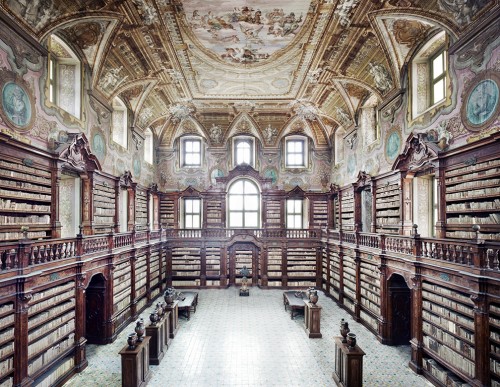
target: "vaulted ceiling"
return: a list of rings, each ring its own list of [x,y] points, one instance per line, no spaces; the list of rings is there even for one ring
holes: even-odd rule
[[[468,27],[469,22],[483,14],[496,1],[476,0],[465,2],[446,0],[145,0],[1,0],[1,7],[20,23],[27,32],[46,43],[53,32],[65,41],[83,58],[92,77],[91,91],[110,104],[114,97],[119,96],[134,113],[136,127],[140,129],[151,127],[165,146],[171,143],[182,121],[208,134],[211,126],[218,126],[228,133],[238,116],[251,117],[250,121],[262,132],[268,125],[281,132],[298,118],[308,121],[317,143],[327,146],[334,131],[339,127],[349,128],[356,126],[360,107],[374,106],[402,88],[402,74],[409,57],[423,39],[439,30],[446,30],[452,40]]]

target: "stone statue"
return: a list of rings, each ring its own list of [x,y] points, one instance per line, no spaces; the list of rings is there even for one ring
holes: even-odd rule
[[[240,275],[242,275],[243,276],[242,281],[242,290],[246,291],[247,289],[248,280],[247,276],[251,275],[249,270],[246,266],[242,266],[244,267],[240,270]]]

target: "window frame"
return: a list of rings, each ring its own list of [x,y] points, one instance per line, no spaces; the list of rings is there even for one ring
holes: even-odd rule
[[[261,227],[261,218],[262,200],[261,191],[259,186],[256,182],[251,179],[247,178],[239,178],[230,183],[228,188],[227,195],[227,218],[226,222],[228,228],[233,229],[257,229]],[[234,195],[242,195],[242,200],[241,205],[242,209],[240,210],[231,209],[232,201],[230,197]],[[251,196],[257,196],[257,209],[246,210],[245,206],[249,203],[245,198]],[[232,213],[242,213],[242,226],[233,226],[231,223],[232,216],[231,218]],[[247,213],[251,213],[256,215],[257,222],[255,226],[247,226],[245,221]],[[239,182],[243,182],[243,194],[235,193],[231,192],[232,188]],[[245,184],[247,183],[251,184],[255,189],[257,193],[256,194],[250,193],[245,193]]]
[[[144,141],[144,159],[148,164],[153,165],[154,163],[154,138],[153,131],[149,128],[147,128],[144,133],[145,136]]]
[[[118,145],[125,149],[128,149],[128,143],[129,145],[128,136],[129,129],[128,118],[128,110],[125,104],[119,97],[115,97],[112,104],[113,110],[111,118],[111,137],[113,142]],[[122,138],[117,140],[115,136],[115,126],[113,123],[113,114],[116,112],[122,112],[124,115],[124,121],[122,130],[123,130]]]
[[[180,139],[180,164],[181,168],[201,168],[203,165],[203,145],[202,138],[197,136],[185,136]],[[186,144],[189,142],[193,142],[199,143],[199,152],[190,152],[190,154],[199,154],[199,164],[186,164],[186,154],[188,153],[186,149]]]
[[[203,204],[201,198],[197,197],[183,197],[182,200],[182,228],[187,229],[201,229],[202,227]],[[188,212],[186,206],[189,201],[193,202],[196,201],[199,203],[199,211],[197,212],[191,211],[193,212]],[[186,221],[188,216],[195,217],[193,216],[198,216],[198,223],[196,227],[194,226],[188,227]]]
[[[304,217],[305,211],[305,200],[302,198],[288,198],[285,205],[286,227],[288,229],[304,229],[305,221]],[[295,220],[296,216],[300,216],[300,227],[296,227]],[[296,212],[295,209],[295,204],[296,202],[300,202],[300,212]],[[294,202],[294,210],[293,212],[289,211],[289,203],[292,203],[290,202]],[[294,219],[294,225],[292,226],[290,225],[289,218],[291,215]]]
[[[309,144],[307,136],[297,135],[287,136],[284,141],[285,168],[290,169],[303,169],[308,168],[308,148]],[[289,157],[288,144],[292,142],[298,142],[302,143],[302,152],[300,153],[302,156],[302,165],[294,164],[293,165],[289,163]],[[294,152],[293,155],[299,154],[299,152]]]
[[[235,136],[232,141],[232,145],[233,153],[232,151],[233,163],[234,167],[241,165],[249,165],[255,168],[255,141],[254,137],[248,136]],[[238,145],[242,143],[248,143],[250,147],[250,163],[241,162],[243,163],[237,163],[238,157]]]
[[[447,51],[444,46],[439,49],[432,55],[429,58],[429,73],[430,91],[429,95],[430,99],[429,104],[429,108],[434,106],[438,104],[442,101],[446,99],[446,93],[447,63]],[[434,86],[443,79],[443,98],[439,100],[434,100]],[[434,76],[434,60],[441,56],[442,58],[443,72],[435,78]]]

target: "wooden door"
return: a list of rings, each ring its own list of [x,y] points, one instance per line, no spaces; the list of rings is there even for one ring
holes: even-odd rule
[[[86,312],[86,337],[89,343],[94,344],[104,344],[105,342],[105,282],[102,275],[95,275],[92,279],[86,291],[86,300],[85,304]]]
[[[411,293],[403,277],[398,275],[393,275],[390,280],[389,285],[389,291],[390,313],[389,320],[390,344],[395,345],[408,345],[411,338]]]

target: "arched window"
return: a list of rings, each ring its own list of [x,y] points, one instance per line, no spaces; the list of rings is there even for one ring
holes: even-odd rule
[[[53,104],[64,110],[80,120],[81,114],[82,73],[80,60],[64,41],[55,35],[51,35],[49,41],[48,79],[49,97],[49,101]]]
[[[128,145],[128,126],[127,109],[124,103],[118,98],[113,99],[112,126],[112,140],[126,149]]]
[[[254,166],[254,140],[252,137],[244,136],[240,136],[233,139],[233,147],[234,151],[233,158],[235,166],[239,165],[246,164]]]
[[[246,179],[241,179],[234,182],[230,187],[228,193],[228,211],[229,217],[228,228],[258,228],[260,223],[260,192],[257,186],[253,181]]]
[[[153,141],[153,135],[152,131],[148,128],[145,132],[144,147],[144,160],[150,164],[153,164],[154,157],[153,156],[153,148],[154,150]]]

